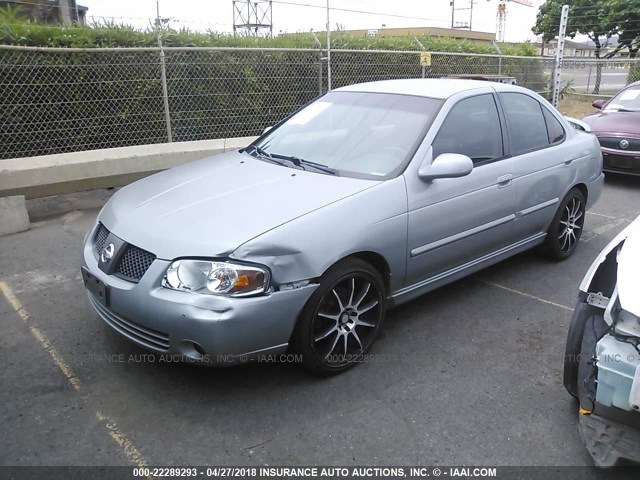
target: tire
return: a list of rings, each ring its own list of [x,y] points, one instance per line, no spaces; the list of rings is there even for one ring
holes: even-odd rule
[[[302,311],[292,337],[292,346],[295,351],[302,354],[303,366],[310,371],[322,375],[330,375],[343,372],[362,361],[362,356],[370,350],[382,327],[385,314],[385,288],[380,274],[368,263],[356,258],[349,258],[333,266],[321,277],[319,286],[310,298]]]
[[[577,303],[572,316],[566,342],[563,370],[563,384],[568,393],[575,398],[579,398],[578,382],[580,361],[582,354],[582,345],[586,322],[593,314],[594,308],[586,303],[586,294],[581,293],[580,297]]]
[[[544,254],[550,259],[554,261],[561,261],[565,260],[571,256],[575,250],[582,233],[584,223],[586,202],[583,194],[578,188],[574,188],[567,193],[562,201],[549,227],[545,241],[542,247]]]

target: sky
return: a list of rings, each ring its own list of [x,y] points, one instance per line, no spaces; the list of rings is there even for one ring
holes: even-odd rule
[[[398,27],[418,27],[425,26],[449,28],[451,24],[451,11],[450,0],[330,0],[330,8],[339,8],[376,13],[372,14],[329,10],[332,29],[339,25],[345,29],[376,29]],[[233,0],[159,0],[161,17],[171,17],[171,25],[175,27],[187,27],[193,30],[204,31],[208,29],[221,32],[233,32]],[[273,0],[273,34],[313,30],[317,32],[326,31],[326,0]],[[89,7],[87,18],[98,20],[103,17],[145,28],[156,15],[156,0],[78,0],[79,4]],[[504,40],[511,42],[535,40],[531,31],[539,7],[545,0],[532,0],[533,8],[509,2]],[[496,32],[496,14],[499,0],[474,0],[472,23],[473,31]],[[455,10],[455,22],[469,22],[469,10]],[[468,8],[471,0],[455,0],[456,9]]]

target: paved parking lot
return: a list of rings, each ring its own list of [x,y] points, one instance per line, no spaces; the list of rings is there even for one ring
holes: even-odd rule
[[[0,458],[1,465],[206,465],[380,465],[401,464],[590,465],[590,459],[577,433],[577,406],[564,391],[561,380],[565,336],[580,281],[589,264],[609,240],[640,213],[640,179],[609,176],[601,199],[587,217],[583,239],[576,254],[565,263],[551,264],[534,253],[526,253],[427,295],[389,313],[383,336],[372,351],[380,358],[334,378],[317,378],[292,365],[264,364],[218,369],[160,362],[121,338],[92,314],[79,276],[81,241],[110,192],[102,191],[31,202],[30,209],[36,220],[31,231],[0,238],[0,362],[0,430],[4,432]]]

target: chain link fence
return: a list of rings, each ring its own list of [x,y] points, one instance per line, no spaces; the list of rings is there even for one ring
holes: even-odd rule
[[[256,135],[323,93],[327,90],[326,52],[316,49],[188,48],[147,48],[73,49],[0,46],[0,159],[146,144],[247,136]],[[419,52],[355,50],[331,50],[332,88],[360,82],[400,78],[434,78],[455,75],[499,75],[514,78],[518,84],[545,95],[549,93],[553,59],[538,57],[519,57],[431,52],[428,63]],[[640,71],[632,61],[617,69],[619,79],[611,93]],[[584,62],[565,72],[565,85],[574,74],[581,82],[592,63]],[[608,92],[609,67],[603,64],[600,93]],[[593,86],[585,84],[585,95]]]
[[[640,59],[632,59],[624,58],[600,60],[593,58],[568,58],[563,60],[561,74],[561,91],[573,97],[593,100],[601,98],[607,98],[614,95],[627,85],[640,80]]]

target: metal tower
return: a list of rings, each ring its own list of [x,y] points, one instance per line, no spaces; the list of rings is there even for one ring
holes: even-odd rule
[[[251,35],[257,35],[264,30],[268,30],[268,35],[272,36],[273,32],[272,19],[272,0],[233,0],[233,30],[235,35],[239,31]]]
[[[500,0],[498,6],[496,17],[496,40],[499,42],[505,42],[505,35],[507,16],[507,3],[509,2],[519,4],[528,7],[533,7],[533,3],[529,0]]]
[[[501,1],[498,6],[497,14],[496,39],[499,42],[504,42],[505,34],[506,12],[507,14],[506,6],[506,2]]]

